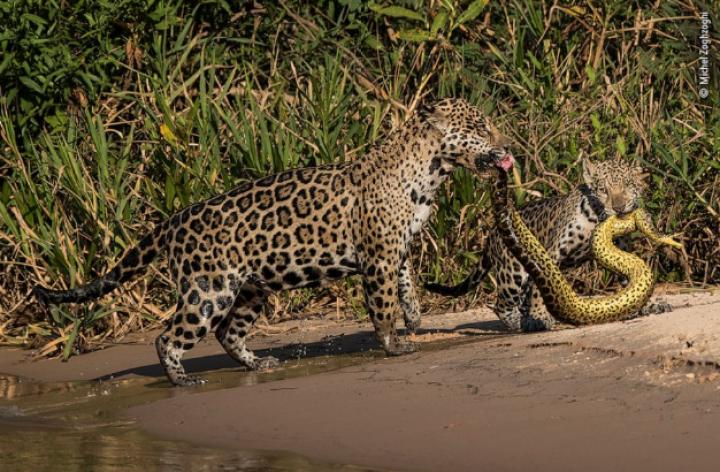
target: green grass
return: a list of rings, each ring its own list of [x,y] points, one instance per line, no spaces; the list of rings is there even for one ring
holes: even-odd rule
[[[427,100],[445,96],[462,96],[483,108],[514,141],[523,183],[518,200],[565,191],[579,180],[578,157],[630,159],[648,168],[654,177],[645,203],[664,232],[684,232],[685,255],[662,254],[655,262],[661,280],[707,284],[720,282],[720,253],[717,236],[720,226],[720,144],[719,73],[714,73],[708,99],[697,98],[698,11],[708,10],[719,19],[718,8],[696,0],[651,3],[611,1],[595,6],[562,6],[536,0],[491,2],[413,1],[370,3],[353,0],[269,3],[259,8],[214,0],[187,7],[181,1],[131,1],[54,3],[14,2],[15,8],[0,7],[0,97],[0,339],[44,347],[43,353],[65,353],[151,325],[168,315],[173,288],[160,266],[118,292],[86,307],[62,306],[46,312],[26,297],[36,282],[62,289],[84,283],[110,266],[154,224],[186,205],[253,178],[287,168],[354,159]],[[476,261],[481,238],[490,228],[487,186],[466,172],[458,171],[440,193],[437,212],[414,250],[416,271],[434,280],[459,281]],[[356,308],[358,291],[351,282],[340,287]],[[282,306],[307,306],[307,292]],[[714,36],[711,59],[718,65],[718,39]]]

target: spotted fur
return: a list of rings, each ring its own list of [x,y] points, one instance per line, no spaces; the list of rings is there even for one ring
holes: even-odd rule
[[[276,358],[257,358],[245,345],[246,335],[262,311],[268,294],[281,290],[316,286],[354,274],[362,274],[367,308],[379,341],[388,354],[397,355],[413,351],[417,346],[399,338],[394,323],[401,310],[407,327],[413,330],[421,323],[408,251],[413,236],[427,220],[438,188],[457,165],[479,171],[507,158],[504,139],[478,109],[459,99],[446,99],[422,111],[356,161],[323,167],[294,169],[241,185],[226,193],[185,208],[155,228],[106,275],[82,287],[66,291],[53,291],[37,287],[34,293],[45,303],[83,302],[107,293],[143,271],[160,252],[168,252],[169,265],[179,296],[176,313],[156,342],[159,358],[171,382],[185,386],[202,380],[187,376],[181,364],[182,355],[212,330],[229,355],[252,370],[277,365]]]
[[[633,167],[622,161],[604,161],[596,163],[583,159],[583,184],[564,195],[536,200],[523,207],[519,213],[525,223],[546,249],[553,262],[563,268],[577,267],[591,258],[591,236],[597,225],[611,215],[624,215],[636,209],[645,187],[642,168]],[[508,250],[498,232],[494,231],[486,238],[485,248],[481,262],[467,278],[455,287],[438,284],[427,284],[426,288],[433,292],[456,297],[465,294],[478,285],[491,270],[495,273],[498,292],[495,313],[508,328],[518,331],[533,331],[549,329],[555,324],[555,319],[547,312],[537,289],[520,263]]]

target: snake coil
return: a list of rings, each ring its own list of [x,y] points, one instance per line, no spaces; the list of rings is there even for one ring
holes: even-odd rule
[[[617,248],[613,243],[613,238],[638,230],[655,243],[682,249],[682,245],[668,236],[660,236],[656,232],[647,213],[640,208],[623,217],[612,215],[596,227],[592,239],[593,256],[606,268],[626,276],[628,280],[627,286],[612,295],[593,297],[577,295],[543,246],[524,223],[508,197],[508,177],[506,172],[499,170],[493,193],[493,206],[497,228],[505,245],[530,275],[537,287],[550,314],[559,320],[571,324],[587,324],[614,321],[628,318],[638,312],[650,298],[655,282],[655,277],[649,266],[640,258]]]

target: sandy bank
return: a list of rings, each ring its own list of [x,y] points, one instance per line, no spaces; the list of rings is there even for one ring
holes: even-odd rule
[[[160,436],[235,449],[289,450],[326,461],[400,470],[714,470],[720,466],[715,449],[720,440],[720,295],[704,292],[668,296],[676,311],[633,321],[529,335],[506,335],[488,309],[426,317],[424,323],[436,333],[419,336],[421,340],[450,338],[453,342],[400,358],[385,359],[374,353],[348,367],[281,380],[210,391],[183,389],[170,398],[131,408],[129,413],[146,430]],[[0,371],[47,381],[80,379],[162,376],[151,342],[155,332],[128,342],[75,358],[65,364],[57,360],[27,362],[22,351],[4,349],[0,358]],[[331,359],[376,348],[369,325],[328,320],[285,323],[273,328],[281,334],[253,337],[251,347],[290,360],[300,357]],[[238,369],[214,342],[204,342],[188,356],[187,370]]]

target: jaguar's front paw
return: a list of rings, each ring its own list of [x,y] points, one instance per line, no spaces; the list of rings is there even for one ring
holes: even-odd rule
[[[660,314],[669,312],[673,311],[673,306],[664,300],[656,300],[647,304],[642,308],[638,314],[640,316],[647,316],[653,314]]]
[[[420,344],[416,342],[411,342],[406,340],[398,341],[384,348],[388,356],[399,356],[415,352],[420,350]]]
[[[555,324],[554,320],[534,318],[529,317],[521,321],[521,332],[536,332],[550,330],[554,328]]]
[[[269,370],[278,367],[280,363],[279,359],[272,356],[268,356],[257,359],[257,364],[256,370],[261,371]]]
[[[251,370],[260,372],[269,370],[276,367],[280,366],[280,360],[272,356],[267,356],[265,357],[255,357],[245,362],[246,366]]]
[[[175,386],[182,387],[186,387],[202,385],[208,383],[207,379],[198,376],[188,375],[184,375],[186,376],[181,376],[171,379],[171,381]]]
[[[415,333],[417,330],[421,325],[421,318],[418,314],[418,316],[410,318],[411,317],[405,317],[404,319],[405,327],[408,333]]]

